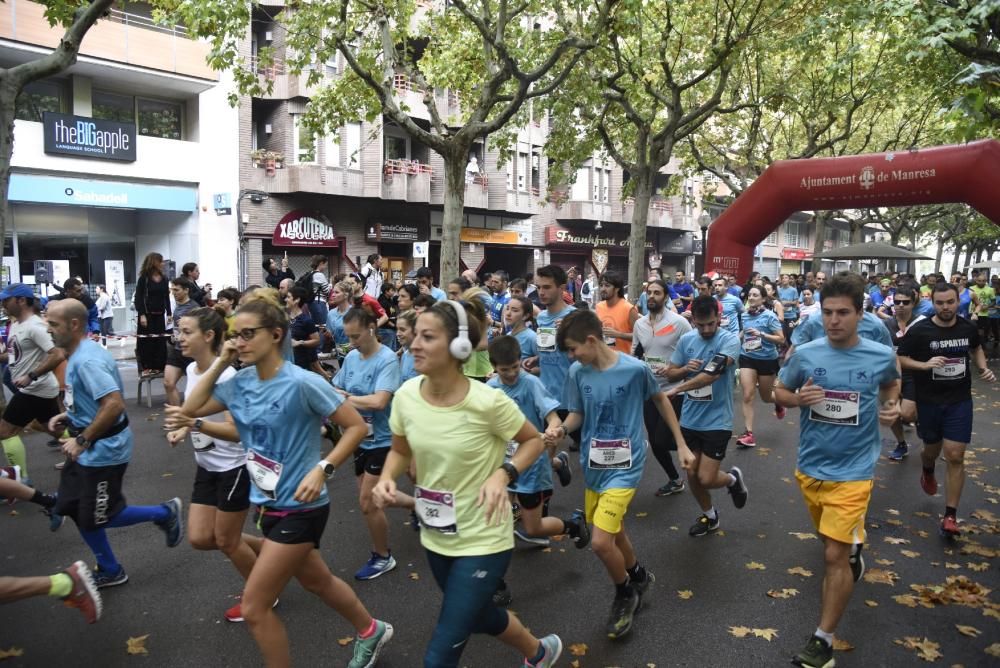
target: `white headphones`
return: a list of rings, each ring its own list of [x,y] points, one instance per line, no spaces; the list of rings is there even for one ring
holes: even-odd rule
[[[452,356],[457,359],[464,362],[470,357],[473,351],[473,347],[469,336],[469,332],[467,316],[465,309],[459,302],[452,300],[445,300],[440,303],[449,304],[455,312],[458,322],[458,335],[449,343],[449,351]]]

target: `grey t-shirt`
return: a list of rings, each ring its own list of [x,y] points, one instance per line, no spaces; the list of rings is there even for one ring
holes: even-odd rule
[[[33,315],[23,322],[12,321],[8,340],[11,380],[16,379],[27,374],[40,366],[54,345],[45,323],[38,315]],[[44,398],[55,398],[59,392],[59,383],[52,371],[42,375],[35,381],[20,390],[26,394]]]
[[[644,358],[658,382],[661,391],[665,391],[680,382],[670,382],[665,375],[657,372],[659,368],[668,366],[680,337],[693,329],[687,320],[673,311],[665,310],[653,324],[648,315],[639,318],[633,327],[633,339],[632,346],[633,356],[637,351],[638,346],[642,347]]]

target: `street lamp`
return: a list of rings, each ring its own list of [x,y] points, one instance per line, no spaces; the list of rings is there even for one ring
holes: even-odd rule
[[[268,193],[258,190],[248,189],[240,191],[236,203],[236,218],[238,237],[238,284],[240,291],[245,290],[247,284],[248,272],[247,260],[248,254],[248,242],[246,236],[246,225],[243,221],[242,217],[241,204],[244,198],[249,198],[251,202],[259,204],[268,199],[269,197]]]
[[[707,209],[703,209],[698,218],[698,224],[701,230],[702,250],[700,261],[700,269],[696,270],[696,277],[699,278],[705,273],[706,265],[707,243],[707,231],[712,222],[712,217]]]

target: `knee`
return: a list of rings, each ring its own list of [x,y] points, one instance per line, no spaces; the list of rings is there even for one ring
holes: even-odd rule
[[[695,477],[699,486],[703,488],[707,488],[714,483],[717,476],[717,471],[711,472],[699,470]]]
[[[950,465],[964,465],[964,457],[965,451],[964,447],[949,447],[946,445],[943,449],[943,455],[946,461]]]
[[[165,376],[162,380],[165,391],[170,392],[174,391],[177,385],[177,381],[176,381],[169,376]]]
[[[219,532],[216,532],[214,539],[214,547],[228,556],[234,553],[239,547],[242,541],[241,535],[238,533],[231,535]]]
[[[359,505],[361,510],[364,515],[369,515],[378,511],[378,509],[375,505],[371,493],[365,493],[363,492],[359,494]]]
[[[852,546],[840,543],[830,542],[825,548],[824,552],[825,564],[828,569],[840,566],[847,566],[851,548]]]
[[[591,543],[592,549],[599,558],[603,559],[611,554],[615,544],[615,535],[602,531],[596,531],[593,535]]]
[[[190,545],[197,550],[209,551],[217,549],[216,539],[211,533],[201,533],[189,532],[188,537]]]
[[[241,600],[241,611],[246,622],[252,626],[262,623],[266,616],[272,612],[273,601],[266,602],[259,596],[245,590]]]

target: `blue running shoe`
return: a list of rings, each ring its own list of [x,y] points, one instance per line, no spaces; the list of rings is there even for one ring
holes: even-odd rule
[[[161,523],[157,521],[156,525],[165,532],[166,539],[166,544],[168,548],[176,547],[182,541],[184,533],[184,521],[182,509],[182,502],[177,496],[161,505],[167,508],[170,514],[167,520]]]
[[[540,639],[540,644],[543,650],[543,656],[539,661],[532,663],[527,657],[523,663],[524,668],[549,668],[554,665],[561,655],[563,648],[562,640],[556,634],[551,634]]]
[[[371,557],[368,561],[355,575],[355,579],[360,580],[371,580],[391,571],[396,567],[397,563],[391,553],[384,557],[372,551]]]
[[[101,570],[99,566],[92,571],[94,583],[97,589],[105,588],[122,585],[128,582],[128,577],[123,567],[119,567],[118,571],[114,573],[108,573]]]

